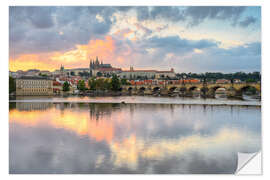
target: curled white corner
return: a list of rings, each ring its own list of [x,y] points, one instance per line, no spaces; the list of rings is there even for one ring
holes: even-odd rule
[[[260,175],[262,174],[261,157],[261,152],[256,152],[258,153],[238,153],[237,169],[235,173],[237,175]]]

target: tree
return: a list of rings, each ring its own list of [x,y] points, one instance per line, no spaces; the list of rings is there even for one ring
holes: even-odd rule
[[[255,80],[250,78],[245,81],[248,83],[252,83],[257,81]]]
[[[75,74],[72,70],[70,73],[71,76],[75,76]]]
[[[93,78],[89,79],[88,83],[88,87],[89,85],[90,90],[96,90],[96,82],[95,77],[91,77]]]
[[[70,86],[68,82],[66,80],[63,85],[63,91],[66,92],[70,90]]]
[[[130,83],[126,81],[128,80],[124,78],[122,79],[121,80],[121,84],[124,85],[129,85]]]
[[[39,76],[46,77],[47,77],[47,74],[45,74],[39,73]]]
[[[11,93],[15,91],[16,91],[16,84],[15,79],[10,76],[9,79],[9,93]]]
[[[105,90],[105,86],[104,82],[105,84],[104,79],[100,78],[101,79],[96,79],[96,89],[99,90]]]
[[[118,91],[120,89],[121,85],[119,80],[117,76],[117,75],[114,74],[112,78],[111,85],[112,83],[112,90],[114,91]]]
[[[109,79],[105,79],[104,82],[104,87],[107,91],[108,90],[112,89],[112,85]]]
[[[79,80],[77,85],[77,89],[81,91],[85,91],[86,89],[85,85],[85,81],[83,80]]]

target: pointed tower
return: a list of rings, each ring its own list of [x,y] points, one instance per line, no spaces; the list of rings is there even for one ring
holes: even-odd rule
[[[89,70],[91,70],[92,62],[90,58],[89,59]]]
[[[99,66],[99,64],[98,55],[96,58],[96,65]]]
[[[61,63],[60,71],[63,72],[64,71],[64,67]]]

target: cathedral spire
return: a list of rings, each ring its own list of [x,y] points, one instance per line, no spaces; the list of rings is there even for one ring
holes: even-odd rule
[[[97,57],[96,55],[96,65],[99,65],[98,55]]]

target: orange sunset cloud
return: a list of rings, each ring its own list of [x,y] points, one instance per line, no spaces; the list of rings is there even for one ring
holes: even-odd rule
[[[69,68],[84,67],[89,67],[89,58],[93,58],[97,56],[101,58],[106,60],[106,62],[111,63],[115,59],[117,63],[119,60],[116,56],[115,52],[116,46],[114,41],[111,36],[106,36],[105,39],[100,39],[90,40],[88,44],[84,45],[76,45],[75,49],[63,52],[56,52],[36,54],[23,54],[16,58],[10,58],[9,69],[12,71],[23,70],[34,69],[47,70],[52,71],[58,68],[62,63],[65,67]],[[123,61],[123,59],[120,60]]]

